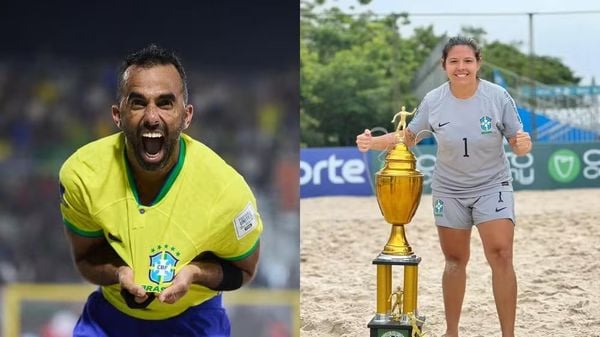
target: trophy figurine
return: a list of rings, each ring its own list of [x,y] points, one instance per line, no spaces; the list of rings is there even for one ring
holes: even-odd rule
[[[386,155],[384,166],[376,175],[376,195],[379,207],[386,221],[392,226],[389,238],[381,253],[372,262],[377,265],[377,295],[376,316],[367,324],[371,331],[370,337],[407,337],[420,336],[424,317],[417,314],[418,265],[422,258],[415,255],[406,238],[405,227],[412,219],[420,202],[422,190],[423,174],[416,169],[416,158],[404,143],[404,131],[406,127],[406,118],[416,112],[406,112],[404,105],[399,113],[394,114],[393,122],[399,117],[398,125],[395,132],[399,142]],[[392,312],[392,304],[390,300],[392,293],[392,265],[401,265],[404,269],[404,277],[401,303],[396,303],[399,308],[399,312]]]

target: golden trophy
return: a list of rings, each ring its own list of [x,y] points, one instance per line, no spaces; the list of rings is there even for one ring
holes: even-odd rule
[[[373,262],[377,267],[377,294],[376,315],[368,324],[371,337],[409,337],[420,336],[424,317],[417,314],[418,265],[422,258],[415,255],[406,238],[404,226],[410,222],[414,215],[419,204],[422,192],[423,174],[416,169],[416,158],[404,143],[404,130],[406,126],[406,117],[411,115],[415,112],[408,113],[404,106],[394,117],[392,122],[401,117],[395,132],[399,142],[387,153],[384,166],[376,175],[376,195],[380,209],[386,221],[392,225],[391,232],[387,243],[382,251]],[[401,265],[404,269],[404,276],[401,302],[396,301],[393,310],[391,300],[394,294],[398,298],[399,287],[397,293],[392,293],[392,265]]]

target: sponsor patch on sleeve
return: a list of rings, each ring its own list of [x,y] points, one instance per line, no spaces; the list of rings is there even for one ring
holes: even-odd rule
[[[233,222],[236,233],[238,240],[242,239],[245,236],[255,228],[257,227],[258,223],[257,216],[255,212],[251,203],[248,203],[246,207],[234,218]]]

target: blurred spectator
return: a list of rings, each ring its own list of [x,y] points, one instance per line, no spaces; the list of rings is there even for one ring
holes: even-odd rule
[[[45,324],[41,327],[40,337],[68,337],[72,336],[74,326],[78,319],[78,315],[70,311],[66,310],[61,310],[54,314],[50,320]]]

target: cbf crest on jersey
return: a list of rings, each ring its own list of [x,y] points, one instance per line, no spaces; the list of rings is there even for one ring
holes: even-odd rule
[[[480,119],[480,122],[481,134],[484,134],[491,133],[492,129],[492,120],[489,116],[485,116]]]
[[[150,261],[149,280],[157,284],[166,283],[173,281],[175,274],[175,268],[180,259],[177,258],[180,254],[175,247],[166,244],[164,245],[159,245],[150,251],[155,254],[149,255]]]

